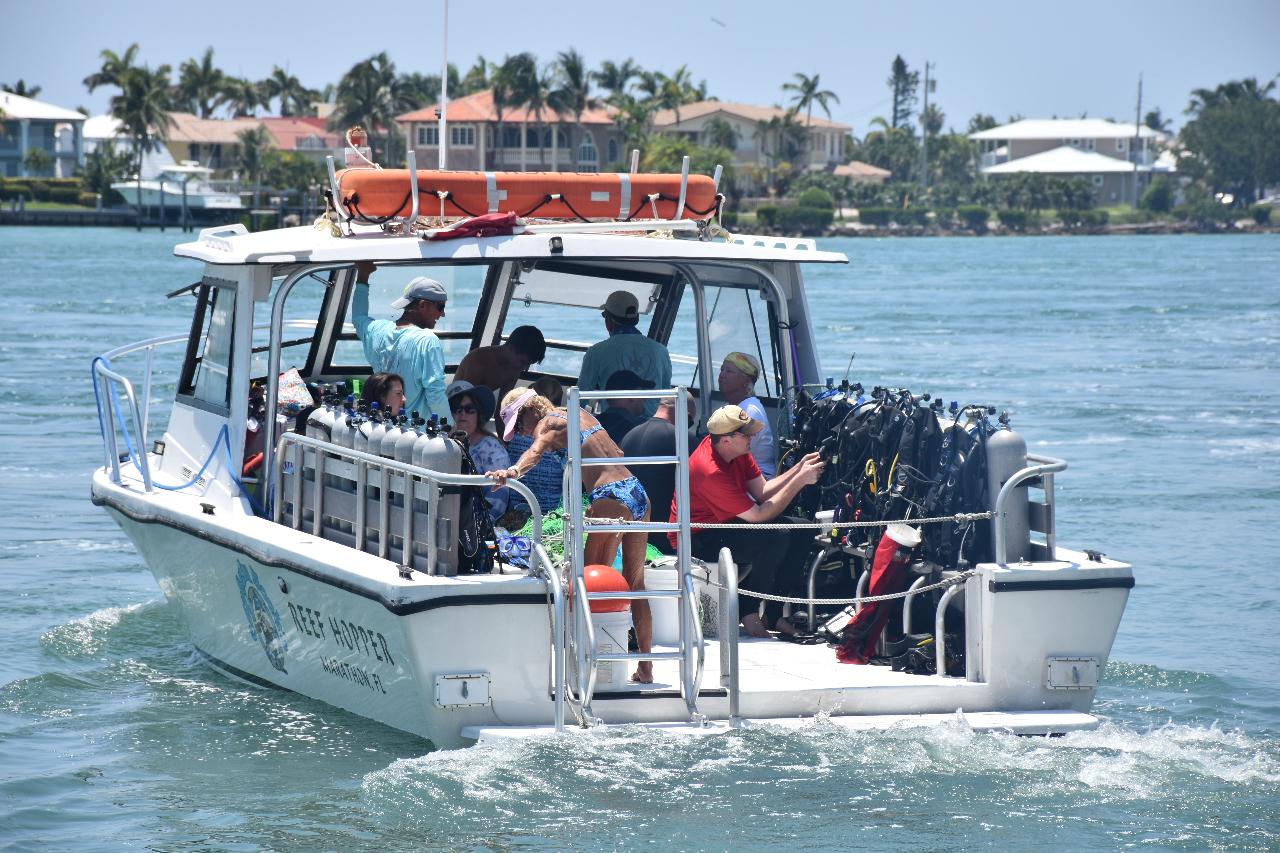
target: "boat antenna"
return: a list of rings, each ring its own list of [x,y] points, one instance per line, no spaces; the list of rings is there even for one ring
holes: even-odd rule
[[[448,0],[443,0],[443,8],[444,12],[442,32],[443,44],[443,50],[440,103],[438,118],[438,168],[442,171],[447,170],[447,120],[446,116],[448,100],[448,4]]]
[[[851,352],[850,358],[848,364],[845,375],[844,376],[844,380],[847,381],[851,372],[852,365],[857,352]]]

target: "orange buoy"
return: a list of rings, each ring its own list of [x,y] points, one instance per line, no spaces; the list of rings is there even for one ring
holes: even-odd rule
[[[587,592],[630,592],[630,587],[624,576],[612,567],[598,564],[584,567],[584,581]],[[590,611],[595,613],[620,612],[630,610],[630,599],[609,599],[590,602]]]
[[[468,217],[500,212],[541,219],[597,220],[664,219],[706,219],[714,215],[718,204],[715,182],[706,175],[688,175],[683,210],[679,206],[682,178],[679,174],[528,172],[481,172],[418,170],[419,214],[423,216]],[[410,175],[407,169],[347,169],[338,173],[339,204],[357,222],[379,224],[411,213]]]

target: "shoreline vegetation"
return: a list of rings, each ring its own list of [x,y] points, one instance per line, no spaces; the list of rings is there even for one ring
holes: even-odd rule
[[[1280,80],[1241,79],[1190,91],[1181,129],[1156,106],[1143,116],[1127,145],[1114,144],[1115,157],[1094,152],[1096,139],[1061,140],[1106,162],[1101,172],[1067,172],[1038,167],[992,174],[985,158],[1004,156],[1003,166],[1019,163],[1008,142],[989,135],[1024,118],[1010,115],[1006,126],[987,113],[949,124],[927,66],[924,77],[898,54],[883,84],[864,80],[859,92],[885,85],[892,108],[857,130],[829,119],[841,96],[823,87],[818,74],[793,73],[766,120],[729,122],[719,114],[701,124],[681,123],[680,109],[717,99],[686,64],[669,73],[642,67],[630,57],[591,68],[572,47],[547,62],[527,51],[491,63],[482,56],[467,70],[448,66],[448,88],[455,99],[488,91],[497,117],[491,144],[504,148],[513,129],[521,147],[536,143],[541,168],[554,124],[563,149],[595,151],[589,162],[602,171],[623,170],[627,152],[638,151],[643,172],[678,173],[686,157],[696,173],[709,174],[721,163],[725,228],[767,234],[878,236],[1271,231],[1272,207],[1280,204]],[[261,111],[320,120],[331,135],[363,127],[376,162],[403,167],[409,141],[400,120],[437,103],[441,80],[437,75],[400,71],[385,51],[364,59],[323,89],[311,89],[278,65],[267,79],[255,81],[227,74],[215,65],[213,47],[173,68],[143,64],[136,42],[123,51],[102,50],[99,68],[84,79],[85,89],[112,88],[111,109],[127,151],[107,142],[91,150],[73,178],[52,178],[54,161],[44,148],[30,148],[20,166],[25,178],[0,178],[0,223],[41,218],[21,209],[32,202],[79,206],[86,214],[124,202],[111,184],[139,176],[144,152],[165,145],[178,112],[213,120],[259,118]],[[281,149],[262,124],[221,142],[217,167],[246,200],[245,227],[262,227],[320,209],[325,165],[311,152]],[[605,159],[584,129],[583,114],[591,110],[607,110],[616,136]],[[1118,173],[1116,161],[1132,165],[1133,181],[1123,192],[1105,183],[1102,173]],[[840,131],[838,138],[815,137],[813,124],[822,114]],[[533,137],[506,121],[520,109],[533,116]],[[33,98],[41,88],[20,80],[0,87]],[[164,223],[156,211],[135,211],[138,226]],[[0,132],[17,125],[0,113]],[[857,210],[856,223],[842,213]]]

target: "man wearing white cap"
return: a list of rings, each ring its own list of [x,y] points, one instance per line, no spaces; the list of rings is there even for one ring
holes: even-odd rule
[[[424,419],[434,415],[446,420],[450,413],[445,391],[443,350],[440,341],[431,330],[445,313],[447,293],[439,282],[426,277],[413,278],[405,288],[402,296],[391,303],[391,307],[402,312],[397,321],[369,317],[369,276],[375,268],[373,262],[359,262],[357,266],[357,277],[352,302],[352,321],[373,372],[394,372],[403,378],[407,411],[417,411]]]
[[[584,391],[605,390],[608,379],[617,371],[628,370],[652,384],[653,388],[671,388],[672,366],[667,347],[638,331],[639,303],[635,295],[625,289],[612,292],[601,309],[609,337],[591,346],[584,355],[577,387]],[[652,415],[657,407],[657,399],[646,401],[646,417]]]

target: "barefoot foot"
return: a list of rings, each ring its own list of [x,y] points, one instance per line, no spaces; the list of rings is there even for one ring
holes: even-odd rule
[[[636,671],[630,677],[631,682],[646,684],[653,683],[652,662],[646,661],[638,663]]]
[[[742,626],[747,635],[756,638],[769,638],[771,635],[757,614],[752,613],[742,618],[741,621]]]

